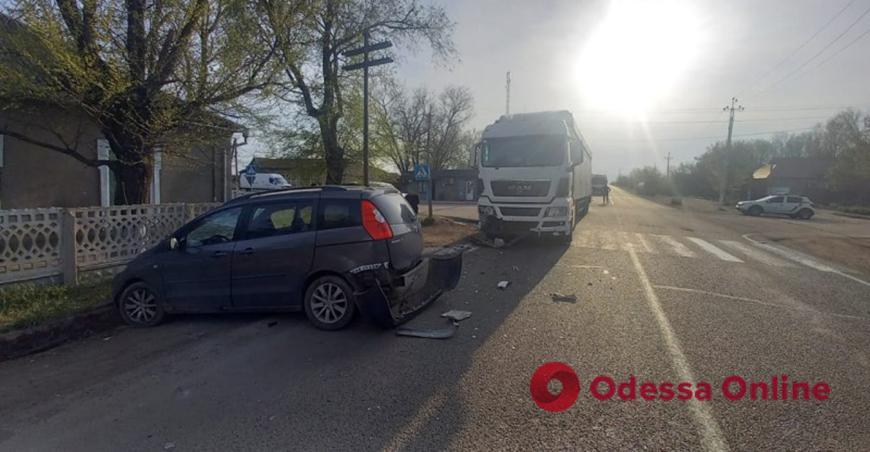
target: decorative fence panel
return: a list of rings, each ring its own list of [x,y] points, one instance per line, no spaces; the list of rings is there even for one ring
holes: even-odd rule
[[[61,220],[62,209],[54,208],[28,209],[0,211],[0,284],[16,281],[57,276],[61,273]]]
[[[0,284],[61,276],[65,282],[78,283],[80,274],[99,277],[113,272],[141,252],[154,245],[191,219],[219,205],[218,203],[189,204],[139,205],[64,209],[58,208],[9,210],[0,212]]]

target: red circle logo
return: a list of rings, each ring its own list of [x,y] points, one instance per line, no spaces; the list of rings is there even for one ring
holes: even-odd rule
[[[530,381],[530,390],[533,401],[542,409],[552,412],[563,412],[572,406],[578,397],[580,389],[580,383],[576,373],[569,365],[561,362],[546,362],[535,370]],[[548,384],[553,378],[561,383],[563,389],[557,394],[553,394],[549,391]]]

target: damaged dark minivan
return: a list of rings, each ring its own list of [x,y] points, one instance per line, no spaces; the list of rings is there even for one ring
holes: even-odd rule
[[[455,288],[460,277],[462,264],[461,250],[447,250],[424,257],[421,225],[408,202],[395,189],[347,186],[326,186],[251,194],[228,202],[222,206],[191,221],[156,246],[135,258],[113,281],[113,295],[123,320],[134,326],[155,326],[169,313],[255,312],[262,311],[304,310],[310,322],[320,329],[333,330],[345,327],[359,311],[384,327],[395,326],[414,315],[446,291]]]

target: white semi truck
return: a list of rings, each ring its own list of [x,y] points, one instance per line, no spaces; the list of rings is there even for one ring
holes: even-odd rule
[[[569,111],[544,112],[504,115],[484,130],[476,149],[479,176],[478,185],[479,195],[478,208],[481,230],[489,237],[502,237],[530,233],[555,236],[570,242],[575,224],[588,212],[591,196],[591,154]]]

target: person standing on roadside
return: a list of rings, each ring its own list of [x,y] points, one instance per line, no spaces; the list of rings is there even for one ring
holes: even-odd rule
[[[605,185],[603,191],[603,201],[604,205],[608,205],[609,203],[609,194],[611,189],[610,189],[609,185]]]

